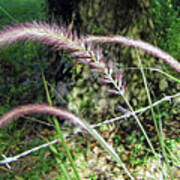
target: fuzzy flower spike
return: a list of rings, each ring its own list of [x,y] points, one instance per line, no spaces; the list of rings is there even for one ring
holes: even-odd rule
[[[0,32],[0,47],[6,46],[14,43],[20,41],[30,40],[34,40],[39,41],[56,49],[61,50],[65,50],[67,51],[67,55],[74,58],[80,62],[91,66],[93,71],[99,72],[103,76],[107,75],[108,71],[108,67],[105,59],[103,57],[101,48],[94,50],[93,47],[92,43],[84,43],[82,39],[84,38],[78,38],[77,34],[75,33],[70,32],[64,28],[59,28],[56,24],[50,25],[43,23],[38,23],[34,22],[32,23],[24,23],[17,25],[8,27],[1,31]]]
[[[68,56],[76,58],[76,60],[89,65],[93,67],[100,68],[104,70],[107,68],[106,65],[105,61],[102,57],[102,53],[99,49],[98,52],[93,50],[93,47],[91,43],[88,43],[88,45],[81,40],[83,39],[78,38],[77,34],[71,32],[66,29],[61,27],[61,28],[55,24],[51,25],[44,23],[38,23],[34,22],[32,23],[24,23],[17,25],[6,27],[4,30],[0,31],[0,47],[6,46],[14,43],[20,41],[30,40],[34,40],[39,41],[56,49],[61,50],[66,50]]]
[[[72,113],[60,108],[54,106],[43,104],[28,104],[30,105],[26,105],[18,107],[6,113],[1,117],[0,118],[0,128],[5,126],[11,122],[11,121],[19,118],[29,114],[48,114],[58,116],[65,119],[69,120],[69,121],[77,126],[81,127],[85,132],[90,133],[89,131],[84,124],[85,122],[77,117],[76,115],[72,114]]]
[[[11,26],[6,27],[4,30],[0,31],[0,47],[6,46],[15,43],[19,41],[32,40],[40,41],[41,42],[52,47],[52,48],[60,50],[65,50],[67,51],[69,56],[74,57],[79,61],[86,64],[93,65],[92,60],[95,62],[98,57],[96,59],[96,55],[93,51],[93,47],[90,45],[86,46],[78,37],[76,33],[73,33],[66,29],[62,27],[61,28],[55,24],[50,25],[45,23],[38,23],[34,22],[32,23],[22,23],[17,25]],[[103,65],[98,65],[101,66]]]
[[[137,40],[121,36],[92,36],[90,35],[83,39],[83,41],[87,43],[90,42],[109,43],[115,43],[122,44],[126,46],[137,48],[138,48],[154,56],[162,59],[167,63],[175,70],[178,72],[180,72],[180,62],[177,61],[177,60],[167,53],[159,48],[152,45],[143,41],[139,40]]]
[[[72,123],[81,128],[87,133],[88,133],[94,137],[95,139],[99,141],[102,146],[103,147],[108,151],[117,162],[121,164],[122,168],[123,168],[130,178],[131,180],[135,180],[134,179],[131,175],[128,170],[122,162],[118,155],[110,145],[106,143],[106,142],[98,132],[90,126],[87,122],[80,119],[75,115],[70,112],[67,111],[54,106],[43,104],[28,104],[30,105],[26,105],[19,107],[15,108],[15,109],[10,111],[3,115],[0,119],[0,128],[9,123],[13,120],[28,114],[48,114],[57,116],[62,117],[68,120]]]
[[[129,46],[141,49],[154,56],[161,58],[178,72],[180,72],[180,63],[174,58],[167,53],[160,49],[148,43],[144,42],[140,40],[136,40],[121,36],[90,36],[78,38],[77,34],[70,32],[66,28],[61,28],[55,24],[51,25],[44,23],[38,23],[35,22],[31,23],[24,23],[17,25],[8,27],[1,31],[0,32],[0,47],[4,46],[9,45],[18,41],[29,40],[36,40],[58,49],[68,50],[70,56],[75,57],[81,62],[94,66],[102,67],[106,69],[104,61],[99,59],[99,52],[93,52],[93,50],[91,42],[98,42],[102,43],[107,42],[124,44],[125,46]]]
[[[82,63],[90,65],[93,71],[101,73],[102,78],[102,82],[111,83],[115,86],[118,91],[110,90],[110,92],[115,93],[119,93],[123,94],[125,90],[125,86],[122,82],[122,78],[121,74],[114,72],[114,68],[108,66],[106,61],[103,56],[102,52],[100,48],[95,50],[94,51],[92,42],[99,42],[103,43],[106,42],[117,43],[121,43],[127,46],[131,46],[137,48],[139,48],[157,57],[160,57],[177,71],[180,72],[180,63],[175,59],[171,56],[160,49],[152,45],[139,40],[130,39],[125,37],[119,36],[90,36],[78,38],[77,34],[70,32],[64,28],[61,28],[55,24],[50,25],[43,23],[38,23],[35,22],[31,23],[24,23],[17,25],[5,28],[4,30],[0,31],[0,47],[6,46],[19,41],[30,40],[34,40],[39,41],[56,49],[60,50],[60,49],[68,51],[67,55],[74,58]],[[115,77],[116,81],[113,80]]]
[[[85,56],[89,57],[89,54],[87,54],[83,45],[83,44],[79,43],[77,35],[69,32],[64,28],[59,28],[56,24],[50,25],[43,23],[38,23],[35,22],[31,23],[23,23],[18,25],[12,26],[10,26],[1,31],[0,32],[0,47],[9,45],[19,41],[30,40],[34,40],[39,41],[56,49],[68,50],[69,51],[71,55],[73,55],[81,57]]]

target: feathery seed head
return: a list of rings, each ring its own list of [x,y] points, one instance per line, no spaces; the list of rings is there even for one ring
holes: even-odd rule
[[[162,59],[167,63],[175,70],[178,72],[180,72],[180,62],[164,51],[159,48],[152,45],[143,41],[139,40],[137,40],[121,36],[88,36],[85,38],[83,38],[83,42],[86,43],[98,42],[101,43],[115,43],[122,44],[126,46],[137,48],[138,48],[154,56]]]
[[[26,105],[18,107],[4,114],[0,119],[0,128],[8,124],[13,120],[17,119],[17,118],[25,116],[23,115],[34,114],[48,114],[58,116],[67,120],[69,120],[69,121],[77,126],[81,127],[85,132],[89,133],[89,131],[85,126],[84,124],[85,122],[81,120],[75,115],[70,112],[67,111],[54,106],[43,104],[28,104],[30,105]]]
[[[39,41],[54,48],[59,50],[62,49],[67,51],[69,56],[75,58],[80,62],[91,66],[93,69],[92,71],[100,72],[102,76],[107,75],[107,72],[108,73],[112,74],[114,70],[114,63],[110,64],[110,66],[107,65],[107,63],[103,57],[103,55],[102,51],[99,47],[95,49],[94,48],[92,43],[90,42],[91,43],[86,42],[86,38],[84,37],[78,38],[77,33],[73,33],[66,29],[62,27],[61,28],[59,27],[55,24],[49,25],[45,23],[39,22],[41,23],[32,22],[34,23],[24,23],[5,28],[4,30],[0,31],[0,47],[12,44],[13,43],[20,41],[30,40],[34,40]],[[105,77],[103,77],[104,81],[102,82],[108,82],[108,79]]]

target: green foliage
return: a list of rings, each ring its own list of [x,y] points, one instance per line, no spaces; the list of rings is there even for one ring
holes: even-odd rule
[[[153,7],[152,11],[154,16],[155,29],[157,34],[158,44],[159,47],[168,52],[175,57],[175,58],[180,59],[180,32],[179,34],[180,26],[180,4],[178,0],[153,0]]]
[[[1,57],[0,55],[1,60],[0,69],[1,67],[0,76],[0,81],[1,81],[3,85],[0,92],[0,100],[2,105],[5,104],[12,107],[12,105],[22,104],[22,102],[27,101],[31,102],[35,97],[35,93],[39,92],[36,97],[37,101],[41,102],[44,98],[43,89],[43,85],[41,80],[40,65],[43,66],[45,65],[45,70],[48,66],[48,63],[44,64],[42,59],[41,63],[37,61],[39,61],[37,54],[34,53],[34,46],[32,43],[28,43],[27,46],[18,45],[15,47],[9,48],[5,53],[5,50],[1,50]],[[38,46],[36,46],[39,51],[43,53],[43,51],[42,47]],[[18,52],[17,49],[15,52],[15,48],[19,48]],[[3,94],[7,94],[4,97]],[[33,94],[31,93],[34,92]]]
[[[176,139],[166,138],[165,143],[167,147],[168,148],[172,151],[175,151],[177,149],[178,145],[178,138]]]
[[[125,138],[120,135],[115,136],[114,141],[114,142],[117,147],[121,147],[121,149],[120,156],[128,162],[130,162],[130,164],[133,168],[137,166],[138,165],[146,164],[148,155],[149,153],[146,149],[144,144],[145,140],[144,136],[142,136],[138,135],[138,133],[134,131],[135,132],[130,135],[129,135]]]
[[[13,24],[18,22],[31,21],[36,19],[40,20],[45,19],[46,12],[45,8],[46,8],[45,4],[45,0],[9,0],[7,4],[7,1],[5,0],[1,0],[0,3],[0,16],[1,20],[0,25],[0,30],[4,25],[11,24],[9,23]]]
[[[91,83],[89,77],[90,79],[89,75],[90,75],[88,71],[83,71],[82,76],[84,77],[78,80],[75,80],[75,77],[74,79],[76,84],[76,85],[68,96],[68,100],[69,104],[68,105],[68,109],[69,109],[74,112],[79,114],[81,111],[81,114],[90,114],[92,113],[90,112],[95,110],[93,96],[93,92],[94,94],[93,88],[89,88],[89,87],[84,85],[86,84],[84,83],[89,84]],[[73,76],[77,77],[80,73],[80,68],[79,66],[77,67],[78,71],[79,72],[75,71]]]
[[[9,108],[18,104],[22,104],[27,101],[30,102],[34,99],[38,99],[36,100],[41,103],[44,98],[42,82],[41,83],[40,65],[47,69],[48,65],[47,60],[43,59],[43,57],[39,55],[41,54],[45,55],[44,47],[41,45],[28,42],[23,44],[17,44],[7,48],[1,49],[0,52],[0,98],[1,103],[0,108],[0,113],[2,114],[8,110]],[[6,0],[0,0],[0,16],[1,20],[0,25],[0,29],[6,25],[14,24],[19,22],[23,22],[28,20],[31,21],[36,19],[41,20],[46,18],[45,1],[43,0],[38,1],[34,0],[25,0],[21,1],[15,0],[11,0],[7,2]],[[37,93],[36,98],[34,95]],[[6,94],[6,96],[3,95]]]
[[[43,46],[33,42],[27,42],[23,44],[16,44],[10,47],[6,48],[0,50],[0,103],[0,114],[4,114],[7,111],[14,106],[28,102],[34,102],[35,99],[37,103],[44,101],[44,93],[43,84],[41,78],[40,66],[46,71],[48,67],[48,63],[47,59],[44,59],[45,55],[45,50]],[[21,0],[23,1],[15,0],[11,0],[7,2],[6,0],[1,0],[0,3],[0,29],[7,25],[14,24],[20,22],[36,20],[42,20],[46,18],[45,4],[45,0]],[[1,129],[0,134],[0,152],[13,152],[15,155],[30,148],[43,143],[38,140],[34,140],[30,143],[25,145],[23,140],[26,132],[22,126],[19,130],[16,127],[15,123],[13,123],[5,129]],[[43,149],[38,156],[38,160],[32,171],[25,171],[20,175],[25,179],[39,179],[41,174],[40,172],[45,173],[49,171],[49,167],[53,167],[54,163],[53,161],[51,165],[51,157],[45,158],[43,156],[47,151],[47,147],[44,151]],[[0,175],[0,180],[9,179],[20,179],[21,177],[14,175],[17,174],[13,172],[11,173],[7,172]]]
[[[37,53],[34,52],[34,46],[30,42],[24,45],[26,46],[18,45],[14,46],[8,50],[2,51],[1,58],[5,59],[9,64],[10,68],[14,68],[13,77],[16,73],[18,75],[14,78],[17,83],[18,84],[22,82],[23,86],[19,86],[13,83],[13,81],[8,81],[7,87],[0,87],[2,89],[2,95],[0,93],[0,99],[3,104],[7,104],[7,106],[2,105],[0,108],[0,112],[2,114],[8,110],[8,106],[16,105],[20,102],[24,103],[23,100],[28,100],[28,103],[33,98],[40,102],[44,99],[42,83],[41,84],[40,78],[39,71],[40,73],[39,63],[36,63],[37,59]],[[159,12],[153,11],[158,18],[157,19],[159,38],[159,42],[162,47],[173,55],[179,57],[179,53],[177,53],[180,48],[177,42],[180,40],[178,33],[179,26],[180,20],[177,16],[176,8],[172,9],[173,6],[171,1],[167,1],[163,8],[163,5],[158,2],[154,3],[160,11]],[[68,96],[70,102],[76,101],[77,96],[79,96],[77,106],[72,110],[86,114],[91,114],[91,112],[88,113],[87,109],[92,111],[98,110],[97,101],[92,100],[96,98],[93,95],[93,89],[88,89],[80,79],[77,84],[78,87],[73,89],[73,93]],[[23,179],[40,179],[40,177],[45,175],[50,172],[54,168],[55,170],[56,161],[50,156],[46,156],[47,148],[33,154],[37,157],[37,162],[35,166],[29,171],[22,173]],[[138,137],[134,135],[128,135],[124,140],[125,145],[132,150],[128,157],[128,161],[130,161],[131,166],[134,167],[146,161],[146,153],[144,142],[144,137]],[[9,144],[11,144],[12,138],[8,142],[9,134],[4,131],[0,134],[0,142],[2,142],[2,146],[0,146],[0,151],[4,152],[5,148],[7,148]],[[164,110],[160,114],[156,115],[158,119],[166,119],[167,122],[171,117],[168,110],[168,106],[164,106]],[[165,142],[168,148],[173,150],[178,146],[175,140],[167,138]],[[167,24],[162,23],[164,7],[169,8],[170,8],[170,13],[167,14]],[[1,177],[4,179],[13,179],[15,176],[17,180],[22,178],[14,175],[14,174],[6,173]],[[22,134],[22,130],[16,130],[16,134],[13,136],[18,138],[16,143],[21,142]],[[117,135],[114,140],[116,147],[120,146],[122,140],[122,136]],[[17,145],[11,146],[14,150],[15,154],[23,150]],[[34,140],[28,145],[34,147],[42,142],[38,140]],[[41,59],[41,64],[45,70],[48,70],[48,62],[44,63],[42,56]],[[102,30],[98,27],[94,26],[93,33],[98,35]],[[65,158],[64,153],[60,153],[58,157],[63,161]],[[44,48],[36,44],[37,51],[40,51]],[[76,74],[80,74],[81,70],[80,65],[76,70]],[[85,75],[84,79],[89,83],[89,75],[83,74]],[[108,130],[107,125],[99,129],[102,130]],[[1,71],[2,78],[1,81],[3,81],[5,72]],[[79,148],[75,149],[79,156],[81,153]],[[127,149],[123,149],[123,153],[127,158],[126,150]],[[36,91],[38,91],[38,97],[33,97]],[[96,179],[96,176],[89,176],[90,179]],[[55,149],[59,149],[58,145],[56,145]],[[63,179],[64,177],[60,175],[60,179]],[[2,96],[5,92],[7,96]],[[8,71],[8,75],[12,72]],[[82,90],[81,86],[85,86]],[[35,89],[34,93],[31,89]],[[18,48],[18,51],[14,50]],[[31,77],[37,77],[32,79]],[[8,87],[8,93],[6,92]],[[99,96],[96,97],[98,100]],[[143,98],[140,96],[141,100]],[[166,7],[166,3],[168,6]],[[35,59],[35,61],[31,61]],[[18,97],[17,99],[14,97]],[[44,51],[40,52],[43,53]]]
[[[95,24],[92,30],[92,34],[97,35],[101,34],[102,30],[101,27],[100,27],[96,25]]]
[[[25,159],[19,159],[17,163],[16,161],[16,166],[20,168],[15,168],[13,163],[12,165],[13,171],[1,174],[0,179],[0,180],[9,179],[14,179],[23,178],[23,180],[35,179],[39,179],[44,176],[46,176],[52,171],[58,167],[56,160],[54,158],[50,152],[48,152],[48,148],[45,148],[40,151],[35,152],[29,157],[25,157]],[[26,135],[26,131],[24,128],[17,130],[12,130],[9,127],[5,129],[1,129],[0,138],[0,152],[5,152],[8,154],[9,152],[13,152],[13,154],[18,154],[28,149],[30,149],[34,147],[44,143],[45,142],[39,139],[34,139],[31,137],[29,137],[31,140],[28,144],[23,142],[22,139],[24,139],[25,133]],[[64,152],[60,151],[58,156],[62,161],[66,160]],[[60,145],[56,143],[55,147],[56,149],[60,149]],[[27,167],[22,171],[24,172],[20,172],[22,167]],[[30,165],[33,163],[33,166]],[[11,144],[11,146],[8,145]]]

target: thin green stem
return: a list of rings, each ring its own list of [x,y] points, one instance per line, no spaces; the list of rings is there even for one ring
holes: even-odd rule
[[[160,73],[172,80],[177,82],[180,83],[180,79],[177,78],[166,72],[161,70],[162,69],[155,68],[151,68],[143,67],[143,70],[147,70],[159,72]],[[133,70],[140,70],[140,68],[134,67],[129,67],[127,68],[123,68],[123,70],[130,70],[128,69]]]
[[[158,137],[161,147],[162,152],[165,159],[165,161],[167,165],[170,176],[172,180],[174,180],[174,179],[171,167],[170,166],[169,162],[165,148],[165,145],[163,139],[162,134],[160,134],[160,133],[157,122],[155,114],[153,107],[151,107],[151,113],[153,118],[153,122],[155,126],[155,127]],[[152,106],[152,102],[151,97],[147,83],[147,80],[143,69],[141,60],[138,52],[136,48],[136,51],[140,67],[144,83],[148,99],[149,105]]]
[[[80,178],[76,167],[73,159],[68,147],[66,142],[65,140],[62,132],[58,121],[56,117],[54,116],[53,115],[53,120],[55,124],[56,129],[60,138],[61,138],[62,142],[63,145],[67,154],[69,160],[74,171],[75,176],[77,180],[80,180]],[[53,105],[49,92],[46,79],[45,80],[45,76],[43,71],[41,68],[42,77],[44,85],[44,87],[45,89],[48,102],[51,105]]]
[[[114,158],[122,167],[130,178],[131,180],[135,180],[134,179],[131,174],[128,170],[124,164],[121,160],[113,150],[101,137],[102,136],[99,136],[87,123],[86,125],[88,129],[89,130],[90,130],[93,135],[101,144],[104,148],[105,149],[107,150],[109,154],[111,154],[112,158],[113,156]],[[73,161],[72,157],[70,153],[67,145],[62,134],[59,124],[57,120],[57,118],[53,117],[54,122],[60,137],[62,140],[63,146],[64,146],[67,153],[69,159],[72,164],[71,164],[74,170],[75,174],[78,173],[77,174],[79,178],[78,172],[76,170],[76,168]],[[49,93],[46,80],[45,79],[44,73],[43,75],[42,73],[43,81],[45,86],[46,92],[49,95],[46,97],[50,97],[48,99],[50,100],[51,106],[52,104],[52,103]],[[77,176],[76,177],[77,179]]]
[[[0,5],[0,10],[5,14],[13,21],[16,23],[19,22],[12,16],[11,15],[8,11],[7,11],[1,6]]]
[[[113,84],[115,88],[116,88],[123,98],[125,102],[129,108],[131,112],[134,112],[133,115],[133,116],[137,122],[138,124],[138,125],[143,133],[147,141],[147,142],[149,145],[154,155],[157,156],[153,146],[149,138],[142,125],[139,119],[135,113],[135,112],[129,102],[126,97],[122,94],[120,89],[115,82],[111,76],[109,76],[109,78]]]
[[[179,83],[180,83],[180,79],[177,78],[168,73],[161,70],[158,70],[158,72],[159,72],[171,79]]]
[[[62,162],[61,161],[59,157],[57,156],[59,156],[58,152],[55,147],[51,145],[50,148],[52,151],[56,156],[56,160],[59,164],[62,171],[66,180],[72,180],[66,168]]]

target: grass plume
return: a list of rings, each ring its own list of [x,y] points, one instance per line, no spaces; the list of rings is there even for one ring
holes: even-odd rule
[[[28,104],[30,105],[26,105],[18,107],[14,109],[9,112],[5,113],[0,119],[0,128],[6,125],[11,121],[18,118],[28,114],[48,114],[61,117],[62,118],[66,119],[70,121],[74,124],[80,127],[86,131],[87,133],[88,131],[88,129],[83,125],[82,120],[81,121],[78,117],[71,113],[67,111],[54,106],[43,104]]]
[[[75,115],[70,112],[67,111],[51,105],[41,104],[28,104],[30,105],[26,105],[18,107],[4,114],[0,119],[0,128],[6,125],[13,120],[28,114],[48,114],[57,116],[62,117],[67,120],[69,120],[69,121],[77,126],[81,127],[84,131],[92,135],[102,146],[122,167],[128,175],[130,178],[132,180],[134,179],[131,175],[130,173],[119,157],[118,155],[110,145],[106,143],[106,142],[98,132],[94,129],[86,122],[80,119]]]
[[[138,48],[154,56],[162,59],[178,72],[180,72],[180,64],[177,60],[167,53],[159,48],[154,46],[153,45],[143,41],[139,40],[137,40],[121,36],[87,36],[84,40],[84,42],[94,42],[107,43],[105,42],[111,43],[115,43],[122,44],[126,46],[137,48]]]
[[[178,72],[180,72],[180,63],[174,58],[167,53],[160,49],[148,43],[144,42],[140,40],[136,40],[121,36],[90,36],[78,38],[77,34],[71,32],[66,29],[55,24],[50,25],[45,23],[39,22],[41,23],[32,22],[34,23],[23,23],[12,26],[7,27],[3,30],[0,31],[0,47],[6,46],[19,41],[30,40],[36,40],[60,50],[61,49],[68,51],[68,55],[75,57],[81,62],[88,64],[92,66],[100,67],[106,69],[106,64],[103,59],[102,52],[93,50],[92,42],[98,42],[102,43],[107,42],[124,44],[125,46],[129,46],[141,49],[152,55],[162,59]]]
[[[118,94],[123,96],[125,89],[125,85],[123,81],[123,77],[120,71],[115,72],[115,66],[113,62],[107,66],[107,62],[104,58],[101,49],[94,49],[93,42],[107,43],[116,43],[131,47],[138,48],[145,51],[150,54],[154,56],[162,59],[174,69],[178,72],[180,72],[180,63],[174,58],[167,53],[160,49],[148,43],[144,42],[140,40],[136,40],[125,37],[119,36],[96,36],[78,37],[76,33],[73,33],[64,28],[60,27],[55,24],[50,25],[45,23],[38,23],[35,22],[31,23],[22,23],[18,25],[10,26],[0,31],[0,47],[8,46],[9,45],[21,41],[29,40],[33,40],[38,41],[52,47],[54,49],[67,51],[67,55],[83,63],[91,66],[92,71],[100,73],[102,83],[108,83],[113,84],[115,89],[108,89],[112,93]],[[48,114],[57,116],[62,117],[68,120],[77,126],[81,127],[84,131],[92,135],[95,139],[99,141],[104,148],[109,152],[115,160],[121,164],[124,169],[131,179],[134,179],[126,168],[117,154],[112,147],[107,144],[104,140],[89,124],[84,121],[80,119],[75,115],[67,111],[54,106],[43,104],[31,104],[15,108],[15,109],[3,115],[0,119],[0,128],[7,124],[11,121],[18,118],[28,114]],[[137,116],[134,114],[135,119],[136,119],[150,146],[155,155],[157,155]],[[133,109],[125,97],[124,99],[132,113]]]

